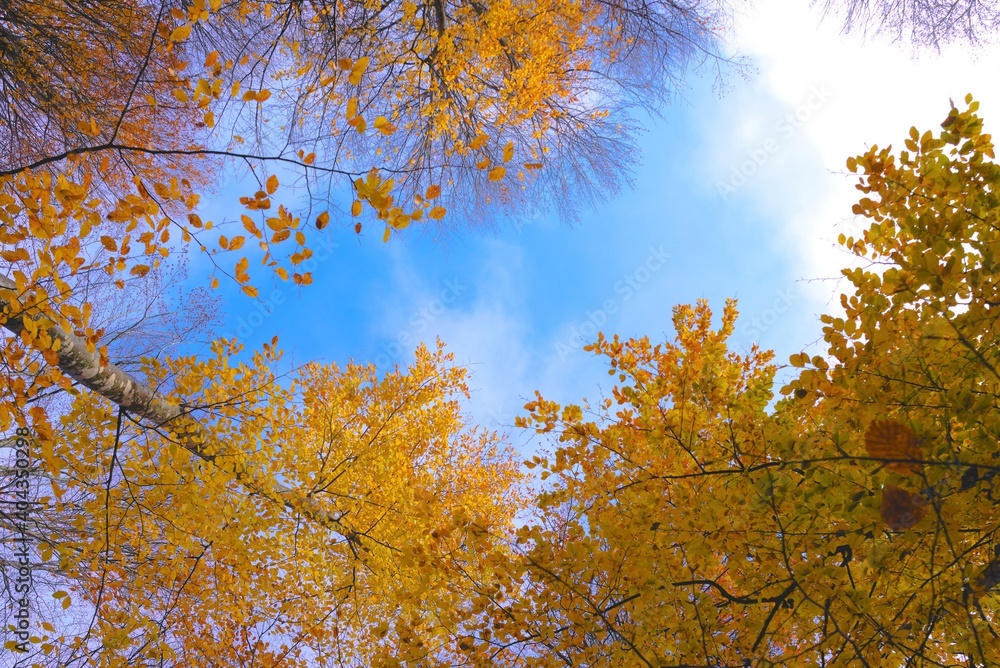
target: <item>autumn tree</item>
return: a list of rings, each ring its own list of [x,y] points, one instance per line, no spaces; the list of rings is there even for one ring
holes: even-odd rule
[[[119,395],[117,404],[95,392],[76,392],[72,408],[52,433],[39,435],[36,457],[51,479],[51,496],[32,512],[51,530],[33,536],[43,564],[37,575],[67,612],[36,607],[33,650],[27,660],[38,665],[344,665],[370,665],[394,658],[434,664],[460,653],[465,610],[463,587],[488,578],[495,540],[509,534],[518,501],[516,467],[495,436],[466,427],[458,409],[464,374],[441,352],[420,351],[412,368],[379,378],[371,367],[305,367],[284,385],[274,378],[275,349],[256,355],[249,364],[234,361],[233,350],[217,345],[210,360],[180,358],[145,369],[150,380],[173,378],[171,395],[145,396],[143,415],[134,395]],[[183,396],[181,416],[149,429],[151,418],[176,409]],[[437,610],[432,618],[420,613],[425,607]]]
[[[441,220],[448,214],[522,210],[527,203],[582,202],[611,193],[626,178],[635,107],[656,110],[691,63],[711,55],[727,16],[713,3],[426,2],[370,3],[117,0],[113,3],[14,0],[0,8],[0,138],[6,148],[0,167],[0,308],[3,312],[1,431],[28,430],[33,449],[30,534],[36,587],[30,661],[44,665],[190,665],[374,663],[395,658],[440,663],[469,651],[464,626],[477,623],[464,588],[489,592],[494,558],[502,560],[516,502],[516,472],[494,436],[467,430],[453,397],[464,390],[460,374],[441,353],[420,352],[415,368],[377,379],[371,369],[308,367],[287,378],[275,377],[273,344],[247,362],[236,362],[231,342],[216,342],[209,357],[150,355],[122,360],[108,289],[141,294],[170,271],[174,256],[187,248],[209,253],[219,280],[234,280],[251,299],[267,274],[305,286],[312,277],[296,268],[310,256],[315,232],[338,220],[338,191],[347,190],[356,232],[373,219],[384,221],[383,239],[416,221]],[[249,179],[238,220],[205,221],[198,206],[214,175],[241,166]],[[7,513],[1,527],[11,537],[24,527]],[[437,614],[432,620],[416,614],[433,600]],[[251,259],[267,268],[252,274]]]
[[[610,397],[581,406],[562,406],[538,396],[521,424],[553,436],[553,450],[528,462],[544,481],[534,521],[518,532],[522,559],[509,578],[525,592],[517,604],[492,607],[497,622],[477,646],[482,654],[535,665],[741,666],[746,665],[995,665],[1000,659],[995,590],[1000,581],[995,480],[998,456],[998,253],[1000,242],[996,193],[1000,171],[972,99],[966,110],[952,109],[938,135],[913,129],[899,154],[876,146],[847,165],[862,176],[856,213],[872,221],[862,237],[840,239],[862,264],[844,272],[854,290],[842,296],[842,314],[823,316],[826,356],[792,355],[791,366],[801,368],[772,411],[774,370],[769,353],[734,354],[725,346],[737,313],[728,303],[717,326],[706,304],[674,309],[675,342],[599,340],[589,349],[605,358],[617,383]]]
[[[123,1],[111,7],[98,3],[37,3],[21,0],[6,4],[0,15],[0,44],[7,103],[0,136],[9,148],[0,167],[0,259],[13,286],[4,303],[82,336],[89,350],[99,348],[103,332],[91,323],[93,307],[84,290],[101,271],[122,289],[158,271],[170,254],[188,246],[208,253],[218,269],[212,283],[232,279],[252,298],[258,294],[252,283],[269,275],[307,286],[312,276],[296,268],[311,256],[314,233],[340,216],[329,207],[340,184],[350,192],[352,216],[368,212],[385,223],[383,238],[415,221],[442,220],[450,208],[476,210],[541,201],[567,187],[574,193],[558,201],[577,202],[612,190],[626,172],[620,160],[632,128],[626,114],[636,106],[657,107],[693,58],[710,54],[726,16],[716,5],[516,2],[490,5],[442,2],[334,5],[317,2]],[[213,174],[243,164],[251,178],[238,220],[210,221],[199,215],[200,196]],[[52,343],[46,329],[28,328],[21,338],[6,339],[4,359],[26,361]],[[30,397],[58,380],[54,366],[16,393]],[[303,201],[293,188],[278,192],[282,180],[296,180],[309,191]],[[0,427],[9,428],[16,416],[3,412]],[[11,368],[21,378],[34,378],[34,370]],[[264,275],[250,268],[251,259],[265,265]]]

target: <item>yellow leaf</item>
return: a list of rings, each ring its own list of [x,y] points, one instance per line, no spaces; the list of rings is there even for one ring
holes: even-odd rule
[[[352,69],[353,63],[352,59],[345,57],[337,61],[338,66],[343,70],[348,70]]]
[[[500,166],[496,166],[489,172],[488,176],[491,181],[498,181],[504,178],[506,171],[504,167]]]
[[[219,284],[219,282],[218,278],[214,277],[213,277],[210,284],[212,289],[214,289],[218,288]]]
[[[289,277],[286,269],[282,267],[278,267],[275,272],[281,279],[287,281]]]
[[[169,41],[174,42],[182,41],[188,38],[191,32],[191,25],[183,25],[175,28],[170,34]]]
[[[0,253],[0,257],[9,262],[24,261],[28,261],[30,257],[27,250],[24,248],[18,248],[11,250],[5,250]],[[103,237],[102,242],[103,244]]]
[[[391,229],[387,226],[384,232],[382,239],[383,243],[387,242],[389,240],[391,232]]]
[[[134,265],[130,270],[130,274],[138,277],[142,277],[146,275],[149,271],[150,267],[146,265]]]
[[[208,111],[204,116],[204,122],[207,127],[210,128],[214,127],[215,121],[214,112]]]
[[[443,218],[446,214],[446,209],[440,206],[436,206],[429,211],[429,217],[435,220],[439,220]]]
[[[111,237],[106,235],[102,235],[100,239],[102,246],[106,249],[111,252],[117,252],[117,246],[115,240]]]
[[[229,246],[229,242],[227,236],[221,235],[218,241],[220,246],[223,250],[227,250]]]
[[[276,191],[278,189],[279,183],[278,179],[276,175],[270,175],[266,181],[265,187],[268,195],[273,195]]]
[[[317,216],[316,223],[316,228],[321,231],[328,223],[330,219],[329,213],[326,210]]]
[[[256,298],[259,294],[257,289],[255,287],[247,285],[242,286],[242,291],[248,296],[252,298]]]
[[[351,85],[359,85],[362,79],[364,73],[369,63],[369,57],[363,57],[355,61],[351,69],[348,80]]]
[[[243,214],[241,217],[241,221],[243,225],[247,232],[248,232],[257,238],[261,238],[262,234],[255,224],[253,220],[247,215]]]
[[[362,212],[363,207],[361,202],[358,200],[353,200],[351,208],[351,215],[355,217],[359,216]]]
[[[249,265],[248,258],[242,257],[235,265],[236,278],[240,283],[244,283],[248,282],[249,278],[246,274]]]
[[[508,141],[503,151],[503,162],[508,162],[513,158],[514,152],[514,145],[512,141]]]
[[[441,191],[440,185],[430,185],[427,189],[423,198],[427,200],[432,200],[436,198],[440,195]]]
[[[258,103],[262,103],[269,99],[271,95],[270,90],[264,89],[257,93],[256,98],[255,98]]]
[[[391,123],[383,116],[378,116],[373,123],[374,126],[378,131],[387,136],[392,134],[396,130],[396,126]]]
[[[244,246],[245,240],[245,236],[237,236],[229,240],[229,250],[232,251],[238,250]]]

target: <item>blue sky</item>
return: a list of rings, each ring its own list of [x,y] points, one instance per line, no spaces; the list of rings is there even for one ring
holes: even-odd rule
[[[634,188],[585,215],[572,227],[545,218],[486,232],[471,228],[441,237],[431,228],[411,228],[385,245],[374,231],[362,237],[337,229],[320,244],[313,285],[301,290],[289,284],[261,285],[265,306],[224,290],[227,319],[220,331],[253,347],[277,334],[292,361],[374,362],[384,369],[410,360],[416,343],[441,337],[459,361],[472,369],[470,415],[482,425],[508,427],[535,389],[563,403],[598,396],[610,388],[602,365],[580,349],[598,327],[607,334],[669,339],[671,307],[705,297],[719,312],[726,297],[737,297],[743,315],[733,345],[744,350],[753,340],[777,351],[779,362],[820,338],[819,313],[832,310],[840,287],[837,269],[849,261],[832,240],[859,225],[850,214],[854,180],[845,174],[844,160],[874,143],[899,143],[911,125],[932,129],[946,116],[949,96],[958,102],[970,91],[981,101],[988,122],[1000,116],[996,74],[1000,71],[1000,49],[981,50],[975,62],[963,47],[915,59],[909,47],[840,36],[834,20],[819,26],[819,14],[781,2],[762,2],[738,16],[730,51],[747,57],[754,70],[719,96],[710,73],[692,75],[684,95],[655,122],[647,122]]]

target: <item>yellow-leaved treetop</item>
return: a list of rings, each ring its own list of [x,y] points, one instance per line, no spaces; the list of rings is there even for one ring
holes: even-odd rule
[[[490,608],[495,622],[477,644],[482,656],[503,655],[511,665],[887,666],[996,665],[1000,662],[997,591],[1000,580],[999,491],[1000,451],[1000,167],[971,97],[965,110],[952,108],[939,133],[912,131],[899,152],[876,147],[849,162],[864,195],[854,210],[871,221],[861,238],[841,238],[859,265],[844,272],[854,289],[842,297],[840,314],[823,316],[826,355],[793,354],[790,365],[801,368],[771,409],[774,373],[770,355],[753,348],[743,356],[726,349],[737,313],[730,303],[715,324],[706,304],[674,309],[675,342],[600,338],[590,349],[605,358],[617,383],[610,397],[581,406],[562,406],[538,396],[521,424],[552,436],[552,450],[527,462],[543,481],[533,520],[518,530],[517,555],[505,577],[524,592],[517,604]]]
[[[378,379],[370,369],[314,367],[276,379],[274,344],[248,362],[223,340],[207,356],[167,357],[212,318],[211,303],[198,293],[168,304],[161,296],[180,281],[178,255],[203,252],[213,268],[211,287],[227,281],[255,299],[262,279],[311,284],[307,263],[318,236],[378,226],[376,240],[418,223],[444,224],[464,214],[527,213],[547,203],[585,204],[612,192],[626,179],[634,126],[629,110],[660,105],[691,61],[710,53],[726,16],[714,3],[550,2],[309,2],[113,0],[107,3],[11,0],[0,11],[0,314],[0,434],[31,433],[30,519],[0,515],[4,537],[26,537],[35,580],[29,596],[8,595],[7,612],[31,609],[27,642],[16,624],[4,630],[5,651],[28,650],[25,665],[372,665],[393,660],[441,662],[469,648],[464,628],[479,627],[463,588],[487,592],[517,505],[516,472],[495,436],[470,432],[455,403],[463,381],[440,352],[419,352],[414,368]],[[234,176],[237,201],[221,203],[227,217],[211,221],[201,200],[222,175]],[[416,613],[434,601],[433,618]]]
[[[30,535],[41,559],[35,570],[34,587],[58,598],[32,607],[38,629],[25,665],[246,665],[335,666],[349,656],[352,665],[383,665],[391,661],[442,663],[459,653],[473,592],[490,576],[519,506],[518,469],[495,435],[468,428],[460,410],[465,372],[440,351],[418,350],[412,367],[379,378],[372,367],[307,365],[281,383],[272,372],[277,354],[270,348],[241,364],[231,357],[236,351],[217,344],[210,360],[180,358],[149,365],[145,375],[172,388],[151,402],[151,411],[180,407],[181,415],[152,430],[136,423],[134,415],[93,392],[77,393],[52,433],[35,438],[34,464],[49,477],[50,492],[31,513]],[[17,643],[8,630],[7,657]]]

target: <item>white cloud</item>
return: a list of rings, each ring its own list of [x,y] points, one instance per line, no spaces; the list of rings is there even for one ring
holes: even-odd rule
[[[840,35],[840,23],[834,16],[821,23],[818,9],[810,10],[805,3],[765,0],[738,21],[735,50],[752,58],[759,69],[752,90],[738,92],[739,103],[723,114],[765,114],[760,108],[774,101],[790,111],[800,107],[818,85],[830,91],[829,98],[792,138],[800,147],[786,152],[791,161],[780,170],[781,178],[766,179],[763,172],[754,195],[763,209],[780,216],[779,235],[794,245],[795,270],[804,278],[834,276],[847,258],[833,243],[840,232],[855,229],[850,207],[857,200],[856,178],[846,173],[845,160],[874,144],[899,146],[911,126],[934,130],[946,116],[950,97],[961,109],[967,92],[980,99],[988,126],[1000,123],[1000,98],[995,85],[1000,66],[1000,46],[973,52],[966,45],[956,45],[940,53],[926,52],[915,54],[908,43],[891,44],[884,40],[862,41],[859,35]],[[832,294],[834,285],[819,282],[815,296]]]

